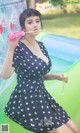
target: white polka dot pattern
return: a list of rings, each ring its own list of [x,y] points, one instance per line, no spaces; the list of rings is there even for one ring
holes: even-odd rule
[[[20,41],[14,52],[13,61],[12,66],[15,67],[15,71],[17,74],[17,85],[15,88],[15,89],[10,97],[9,101],[6,106],[5,109],[5,113],[13,120],[18,123],[25,128],[31,131],[42,133],[47,131],[56,129],[57,128],[68,121],[70,118],[67,114],[55,101],[48,92],[45,88],[43,79],[44,75],[50,71],[51,65],[51,61],[48,55],[48,53],[44,46],[41,42],[38,42],[40,48],[45,56],[47,56],[47,57],[49,61],[47,65],[43,60],[32,54],[30,50],[21,42]]]

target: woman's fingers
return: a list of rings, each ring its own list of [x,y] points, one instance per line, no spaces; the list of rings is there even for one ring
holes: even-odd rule
[[[67,76],[64,74],[60,74],[60,76],[63,82],[64,81],[66,84],[68,81],[68,76]]]
[[[68,81],[68,77],[63,77],[63,80],[66,84]]]
[[[20,37],[18,38],[14,38],[16,39],[10,40],[8,37],[8,45],[10,49],[15,49],[18,44]]]

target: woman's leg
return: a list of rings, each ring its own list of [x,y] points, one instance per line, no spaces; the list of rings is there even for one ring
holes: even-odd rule
[[[73,132],[74,133],[80,133],[80,131],[76,125],[72,120],[69,120],[66,124],[66,126],[70,128]]]
[[[65,125],[63,125],[61,126],[55,130],[48,131],[47,133],[74,133],[69,129],[71,128],[69,128]]]
[[[45,133],[57,133],[57,131],[55,130],[51,130],[47,132]]]

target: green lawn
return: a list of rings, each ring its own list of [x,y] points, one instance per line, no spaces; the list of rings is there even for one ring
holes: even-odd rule
[[[71,37],[78,38],[80,39],[80,13],[74,13],[66,14],[68,13],[64,13],[60,14],[50,14],[42,15],[43,24],[43,28],[44,30],[42,31],[46,31],[46,32],[60,35],[67,36]]]

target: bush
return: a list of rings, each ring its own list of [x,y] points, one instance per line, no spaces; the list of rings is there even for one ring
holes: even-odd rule
[[[75,13],[80,12],[80,4],[67,4],[63,7],[64,11],[64,12],[71,13]]]

